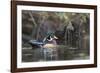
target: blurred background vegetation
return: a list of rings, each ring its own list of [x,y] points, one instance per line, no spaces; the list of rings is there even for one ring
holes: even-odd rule
[[[44,37],[48,34],[46,33],[51,32],[55,33],[55,34],[59,39],[58,38],[57,42],[59,46],[58,50],[59,54],[59,60],[65,60],[82,59],[89,59],[89,38],[90,30],[89,32],[90,24],[90,14],[88,13],[80,13],[64,12],[56,12],[40,11],[36,11],[22,10],[22,44],[23,52],[22,50],[23,54],[22,59],[23,63],[25,60],[25,62],[34,61],[38,61],[40,57],[38,57],[38,54],[36,58],[35,56],[38,52],[39,54],[39,48],[38,50],[30,49],[32,48],[27,42],[30,40],[36,40],[40,41],[44,39]]]

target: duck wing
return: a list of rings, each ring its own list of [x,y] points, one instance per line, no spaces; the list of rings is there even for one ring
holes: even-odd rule
[[[39,48],[44,45],[44,43],[36,40],[30,40],[29,43],[32,47],[37,48]]]

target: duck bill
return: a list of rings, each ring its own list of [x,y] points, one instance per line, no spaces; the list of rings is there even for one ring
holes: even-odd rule
[[[58,37],[54,36],[55,39],[58,39]]]

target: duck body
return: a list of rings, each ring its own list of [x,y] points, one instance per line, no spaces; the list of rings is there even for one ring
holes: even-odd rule
[[[33,48],[39,48],[45,44],[45,43],[41,41],[42,42],[35,40],[30,40],[29,43],[32,47]]]
[[[52,46],[52,47],[58,44],[56,42],[57,37],[55,35],[51,34],[47,36],[43,39],[43,41],[34,40],[30,40],[29,43],[33,48],[39,48],[44,47],[42,48],[47,48]]]

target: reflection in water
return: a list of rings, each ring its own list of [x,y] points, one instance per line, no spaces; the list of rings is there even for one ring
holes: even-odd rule
[[[35,61],[33,62],[44,61],[51,61],[66,60],[76,60],[89,59],[89,55],[85,52],[88,50],[83,50],[82,52],[78,53],[78,49],[74,48],[72,48],[72,47],[68,49],[68,47],[63,45],[58,45],[58,47],[56,49],[52,48],[43,48],[29,49],[23,49],[23,54],[22,61],[25,62],[30,62]]]

